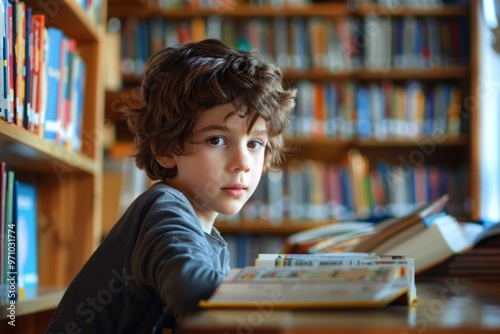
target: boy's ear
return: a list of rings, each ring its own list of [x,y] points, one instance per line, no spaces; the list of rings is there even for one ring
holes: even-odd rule
[[[160,165],[165,168],[173,168],[176,166],[176,162],[174,158],[171,154],[165,155],[156,155],[155,149],[153,144],[151,142],[150,146],[151,150],[155,156],[155,158]]]
[[[159,164],[163,167],[166,168],[173,168],[176,166],[176,162],[173,156],[163,155],[161,156],[156,156],[156,159]]]

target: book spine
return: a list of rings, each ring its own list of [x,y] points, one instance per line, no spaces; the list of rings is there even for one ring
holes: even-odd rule
[[[0,160],[0,304],[5,304],[5,296],[7,295],[6,282],[5,278],[6,272],[5,268],[6,240],[6,210],[7,176],[6,163]]]
[[[24,242],[23,246],[18,248],[18,259],[17,263],[18,273],[18,299],[21,300],[35,297],[38,284],[37,246],[37,194],[35,186],[32,184],[19,181],[16,181],[16,200],[17,240]]]
[[[48,31],[48,44],[47,73],[47,85],[53,89],[48,89],[48,92],[46,104],[46,111],[44,125],[44,138],[57,143],[59,137],[60,119],[58,118],[59,98],[59,88],[61,80],[61,52],[63,35],[61,30],[49,26]]]
[[[15,189],[15,175],[14,171],[6,171],[6,197],[5,220],[5,228],[4,248],[5,246],[4,255],[4,284],[6,292],[3,296],[4,300],[3,299],[4,305],[10,301],[17,300],[17,293],[18,279],[17,270],[18,272],[17,264],[18,256],[17,252],[18,246],[16,231],[16,203],[15,198],[16,194]]]

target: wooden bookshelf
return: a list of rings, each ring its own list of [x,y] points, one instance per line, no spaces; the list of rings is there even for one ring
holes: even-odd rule
[[[64,286],[58,287],[50,287],[46,286],[39,289],[35,298],[22,300],[17,303],[16,316],[25,316],[44,311],[49,311],[55,309],[59,303],[64,293],[66,288]]]
[[[60,28],[65,35],[77,40],[77,51],[85,63],[86,69],[82,135],[82,146],[79,152],[69,151],[30,132],[14,124],[0,120],[0,161],[6,162],[8,169],[14,171],[17,180],[33,183],[37,188],[38,258],[39,291],[34,299],[16,301],[16,328],[25,333],[43,333],[53,311],[58,304],[67,286],[100,242],[101,236],[101,208],[103,152],[102,147],[102,128],[104,117],[104,87],[102,81],[102,43],[104,32],[103,26],[93,21],[75,1],[59,1],[48,7],[46,3],[33,0],[25,0],[25,5],[33,9],[33,13],[44,13],[47,20],[45,25]],[[8,325],[3,304],[0,326],[2,332],[8,332],[13,329]],[[102,1],[104,7],[107,2]]]
[[[91,174],[98,174],[100,167],[93,158],[78,152],[70,152],[52,142],[42,140],[36,135],[17,126],[17,125],[0,120],[0,142],[3,146],[1,156],[3,160],[9,162],[9,166],[18,170],[28,169],[29,170],[52,171],[56,170],[59,166],[73,170],[77,170]]]

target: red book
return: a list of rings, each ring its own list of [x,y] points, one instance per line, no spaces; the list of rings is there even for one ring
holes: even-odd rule
[[[44,49],[44,40],[45,18],[44,14],[34,14],[32,17],[32,36],[33,50],[31,59],[32,63],[31,70],[31,106],[33,110],[33,120],[31,123],[30,130],[38,135],[41,135],[43,116],[41,111],[42,107],[41,103],[42,97],[42,87],[44,79],[42,77],[42,72]]]

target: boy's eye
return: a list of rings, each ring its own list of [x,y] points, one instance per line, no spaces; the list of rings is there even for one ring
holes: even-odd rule
[[[259,141],[251,141],[248,143],[248,147],[254,149],[261,148],[263,145],[264,144]]]
[[[212,145],[217,146],[224,145],[225,143],[225,141],[223,137],[217,136],[219,137],[213,137],[208,139],[208,142]]]

